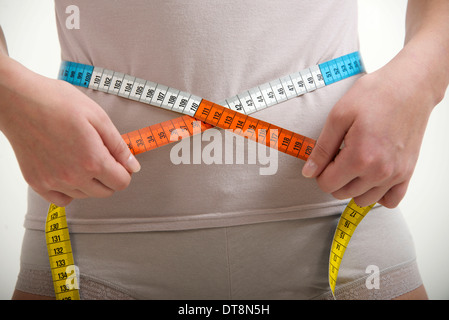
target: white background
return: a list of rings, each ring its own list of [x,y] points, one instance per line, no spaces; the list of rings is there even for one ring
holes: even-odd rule
[[[449,99],[447,96],[436,108],[431,117],[423,144],[419,161],[408,192],[401,206],[414,238],[420,271],[430,299],[449,299],[449,278],[447,274],[449,262],[449,252],[448,235],[449,219],[445,205],[449,175],[449,127],[446,122],[449,118]],[[10,55],[30,69],[43,75],[54,78],[58,71],[60,56],[54,13],[54,5],[52,0],[0,0],[0,23],[6,36]],[[9,299],[13,291],[19,267],[20,248],[24,230],[22,226],[26,208],[26,186],[12,150],[6,139],[0,132],[0,299]],[[359,0],[359,24],[361,51],[368,72],[373,71],[388,62],[402,47],[404,35],[406,0]]]

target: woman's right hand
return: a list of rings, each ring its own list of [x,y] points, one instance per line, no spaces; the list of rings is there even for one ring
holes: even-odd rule
[[[103,109],[96,103],[73,86],[63,81],[50,79],[34,73],[7,56],[0,54],[0,129],[11,143],[25,180],[35,191],[48,201],[60,206],[66,206],[75,198],[97,197],[102,198],[111,196],[114,192],[125,189],[131,181],[131,173],[140,171],[140,165]]]

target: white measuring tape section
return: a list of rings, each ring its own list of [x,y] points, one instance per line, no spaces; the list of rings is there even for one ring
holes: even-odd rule
[[[315,144],[314,140],[256,119],[252,118],[247,115],[352,76],[364,72],[359,52],[354,52],[305,69],[277,79],[245,91],[237,95],[215,104],[195,95],[157,83],[112,70],[73,62],[62,61],[58,78],[74,85],[92,89],[173,111],[204,121],[209,127],[216,126],[223,128],[243,128],[243,123],[250,123],[249,128],[268,127],[279,128],[281,132],[277,135],[274,144],[264,137],[264,142],[269,146],[279,145],[281,151],[306,160]],[[356,227],[372,206],[359,208],[352,199],[340,218],[332,244],[329,262],[329,283],[334,296],[338,272],[344,252]],[[153,135],[157,138],[158,134],[153,134],[154,129],[164,133],[164,139],[177,126],[177,122],[173,120],[166,125],[163,123],[148,127],[149,137],[144,141],[142,132],[138,130],[136,141],[132,141],[132,133],[128,133],[128,145],[134,154],[147,151],[170,142],[154,142]],[[67,224],[65,214],[57,217],[62,219],[56,226],[54,222],[52,227],[46,226],[47,238],[70,242]],[[61,298],[79,299],[78,291],[73,294],[69,291],[77,289],[67,283],[68,274],[62,274],[63,279],[54,279],[57,299]],[[59,257],[57,252],[65,253],[70,250],[49,250],[50,265],[62,265],[55,262]],[[226,113],[234,119],[240,118],[242,126],[235,125],[232,119],[226,127],[220,119]],[[58,224],[67,228],[63,235],[53,238],[55,232],[59,232]],[[67,252],[68,256],[67,260],[74,265],[72,253]],[[48,215],[54,214],[56,208],[51,206]],[[217,119],[212,120],[210,116],[214,110]],[[56,284],[64,280],[64,284],[59,287],[59,292]],[[260,140],[260,135],[254,135],[255,141]],[[281,148],[281,140],[287,144]],[[53,272],[54,277],[59,273]],[[188,133],[193,134],[191,129]],[[73,274],[70,279],[74,278]]]
[[[58,78],[75,85],[113,94],[123,97],[191,116],[195,115],[196,110],[195,106],[199,105],[202,98],[164,85],[111,70],[73,62],[62,61]],[[274,105],[360,73],[364,72],[359,52],[354,52],[338,58],[319,64],[255,87],[223,101],[217,104],[245,114],[249,114]]]

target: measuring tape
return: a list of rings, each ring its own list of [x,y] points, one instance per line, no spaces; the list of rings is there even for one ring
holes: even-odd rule
[[[65,214],[65,208],[51,204],[48,211],[45,230],[47,247],[55,293],[57,300],[79,300],[79,273],[74,262],[71,245],[68,227]]]
[[[355,52],[350,54],[313,66],[246,91],[217,104],[188,93],[156,83],[111,70],[73,62],[62,61],[59,78],[75,85],[112,94],[184,114],[184,116],[130,132],[122,135],[132,153],[137,154],[151,150],[214,127],[231,130],[235,133],[306,161],[317,141],[312,139],[266,122],[254,118],[248,115],[255,112],[333,83],[364,71],[359,53]],[[334,296],[338,272],[344,252],[356,227],[372,206],[360,208],[351,200],[341,217],[334,236],[329,261],[329,283]],[[72,282],[58,289],[56,296],[67,297],[59,291],[76,292],[75,278],[71,272],[71,280],[54,278],[56,273],[52,272],[56,290],[58,281]],[[47,219],[47,239],[60,229],[51,230],[51,220]],[[55,261],[59,258],[58,254],[51,255],[49,250],[50,264],[57,265]],[[71,250],[67,250],[67,263],[74,265]],[[60,214],[60,225],[66,227],[65,214]],[[69,233],[61,235],[70,244]],[[50,209],[55,207],[61,209],[57,212],[63,212],[62,208],[51,205]],[[76,299],[75,292],[70,298]],[[48,217],[54,211],[49,210]]]

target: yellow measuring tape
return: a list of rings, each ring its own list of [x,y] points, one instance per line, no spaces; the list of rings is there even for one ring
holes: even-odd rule
[[[48,252],[56,299],[59,300],[80,300],[79,289],[79,272],[74,262],[68,227],[65,212],[65,208],[51,204],[48,211],[45,230],[47,247]]]
[[[243,135],[247,138],[277,149],[282,152],[306,160],[315,146],[315,140],[249,116],[249,114],[362,72],[363,69],[358,52],[349,54],[281,78],[249,90],[217,104],[179,90],[110,70],[71,62],[63,62],[60,71],[60,78],[73,84],[113,94],[185,114],[183,117],[147,127],[122,135],[133,154],[142,153],[167,144],[177,139],[169,139],[173,135],[182,138],[201,132],[215,126],[224,129],[233,129],[234,133]],[[74,262],[65,213],[65,209],[51,204],[48,213],[46,228],[47,245],[57,299],[79,299],[79,273]],[[329,262],[329,283],[334,298],[338,272],[344,253],[358,224],[373,206],[359,207],[351,200],[341,216],[333,240]],[[199,128],[194,129],[198,120],[202,121]]]
[[[334,236],[331,248],[329,263],[329,283],[334,297],[335,299],[335,289],[339,270],[343,256],[351,238],[356,228],[361,221],[375,204],[365,207],[359,207],[352,198],[343,212],[338,223]]]
[[[58,300],[79,300],[79,272],[74,262],[68,228],[65,213],[65,208],[50,204],[46,225],[46,234],[47,246],[56,298]],[[329,261],[329,283],[333,295],[335,298],[335,289],[339,270],[344,253],[355,230],[358,225],[374,205],[366,207],[359,207],[352,199],[343,212],[339,220],[332,243]]]

